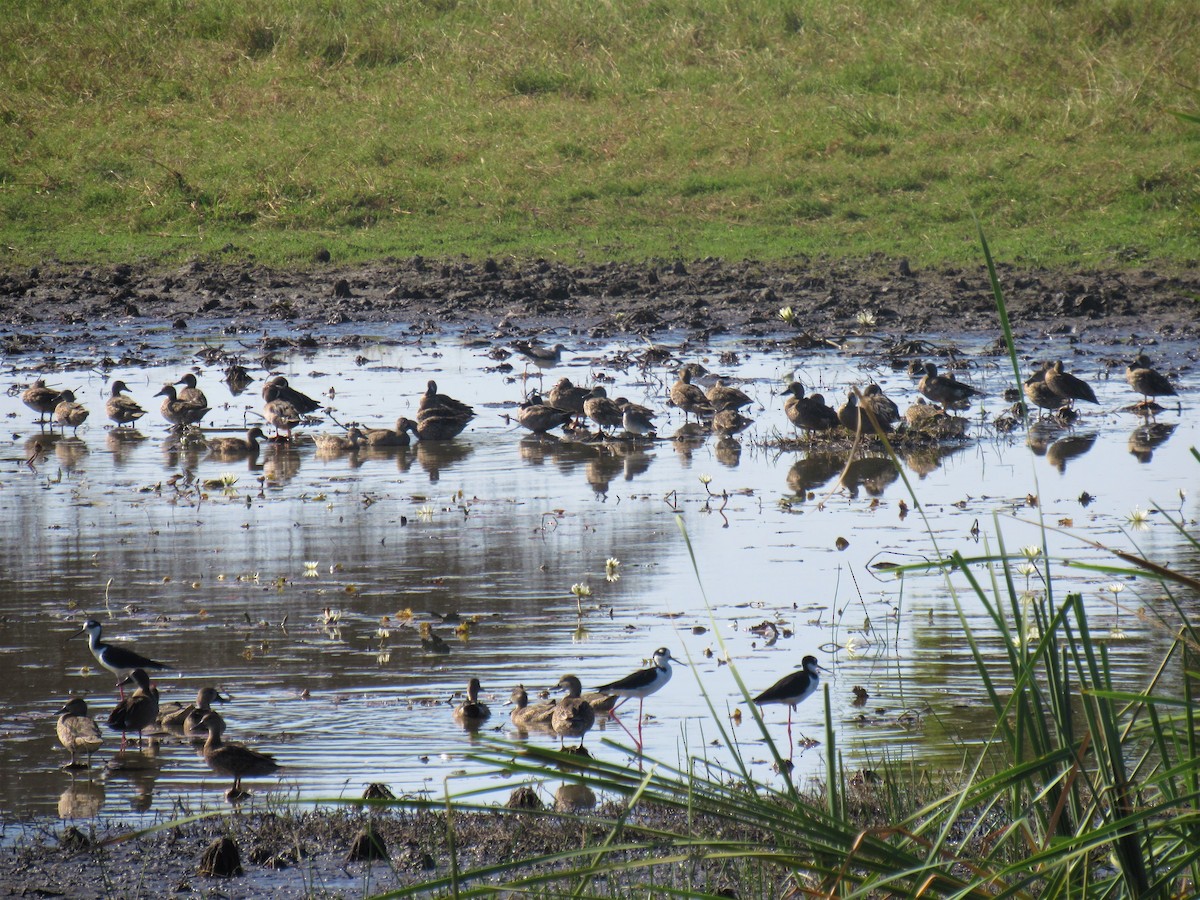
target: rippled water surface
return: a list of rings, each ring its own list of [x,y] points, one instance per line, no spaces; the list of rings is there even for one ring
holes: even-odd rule
[[[426,379],[475,406],[479,416],[458,440],[402,450],[323,458],[302,435],[289,447],[268,447],[253,466],[179,449],[157,412],[156,390],[195,363],[212,406],[206,434],[235,433],[256,422],[264,371],[245,353],[255,384],[238,396],[194,356],[203,346],[175,347],[188,362],[162,366],[128,357],[107,370],[71,367],[49,375],[52,384],[72,387],[93,413],[77,436],[48,441],[14,391],[0,398],[6,428],[0,446],[0,646],[3,650],[0,805],[11,817],[175,815],[181,809],[220,803],[228,781],[214,777],[189,745],[170,739],[136,772],[106,771],[121,737],[109,731],[90,773],[67,775],[54,733],[55,711],[70,693],[86,694],[95,714],[106,715],[114,700],[113,678],[94,665],[83,638],[66,639],[89,616],[103,622],[105,636],[172,665],[157,681],[164,701],[187,701],[207,683],[229,693],[227,737],[275,754],[286,770],[255,787],[307,798],[359,795],[367,782],[386,782],[395,793],[441,792],[448,774],[476,771],[464,757],[475,739],[452,722],[453,696],[478,676],[493,715],[479,736],[509,736],[507,697],[518,681],[535,694],[572,671],[590,688],[639,668],[659,645],[691,664],[646,703],[646,752],[675,764],[694,754],[728,762],[700,686],[723,715],[746,707],[724,662],[731,659],[753,691],[763,690],[813,652],[829,671],[831,713],[843,750],[860,762],[910,750],[921,765],[951,766],[993,726],[950,593],[940,576],[896,579],[872,565],[913,562],[958,549],[967,553],[1038,542],[1037,515],[1068,533],[1050,532],[1051,555],[1107,562],[1109,558],[1071,535],[1142,551],[1158,561],[1191,565],[1175,529],[1153,514],[1145,531],[1129,531],[1130,512],[1157,503],[1192,517],[1194,422],[1174,409],[1159,416],[1161,443],[1150,447],[1136,417],[1119,409],[1134,399],[1120,375],[1094,381],[1100,401],[1073,431],[1002,435],[980,425],[962,446],[905,455],[904,470],[929,518],[924,520],[886,459],[859,459],[839,487],[843,459],[816,450],[781,451],[770,444],[791,433],[777,391],[792,373],[832,398],[873,378],[904,407],[917,396],[905,370],[869,362],[853,350],[784,353],[729,341],[679,354],[729,376],[755,398],[755,427],[734,440],[671,441],[684,416],[664,404],[671,370],[622,365],[618,354],[639,355],[645,344],[596,345],[566,336],[564,361],[545,378],[606,379],[610,392],[662,409],[660,442],[606,444],[532,439],[504,419],[522,396],[522,364],[497,372],[491,342],[409,340],[399,327],[368,346],[278,355],[274,370],[331,406],[335,420],[390,427],[398,415],[413,414]],[[1056,585],[1084,591],[1097,634],[1124,633],[1111,647],[1119,672],[1140,685],[1171,635],[1135,612],[1156,605],[1156,593],[1129,582],[1115,598],[1101,576],[1078,571]],[[150,410],[135,437],[117,435],[103,420],[103,397],[116,377]],[[968,350],[989,421],[1003,409],[1004,361]],[[731,728],[758,777],[774,780],[768,751],[748,715]],[[824,738],[820,694],[798,708],[794,737]],[[974,598],[961,592],[965,617],[993,654],[1001,645]],[[8,358],[8,383],[23,386],[39,375],[40,360]],[[593,753],[622,758],[599,738],[631,739],[610,722],[587,739]],[[797,748],[799,773],[821,774],[822,750]],[[418,635],[423,622],[449,644],[449,654],[428,653]],[[786,709],[765,708],[772,737],[785,739]],[[1085,357],[1074,368],[1093,379],[1104,367]],[[781,629],[774,641],[751,629],[765,621]],[[865,706],[854,706],[855,686],[870,694]],[[304,432],[339,430],[329,420]],[[695,552],[698,580],[680,522]]]

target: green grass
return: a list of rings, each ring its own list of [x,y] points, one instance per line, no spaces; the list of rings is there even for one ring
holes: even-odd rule
[[[275,263],[304,261],[322,245],[340,262],[417,254],[552,256],[580,259],[714,256],[782,260],[799,254],[862,257],[879,252],[927,265],[975,260],[973,210],[991,233],[1005,236],[996,251],[1015,263],[1089,266],[1150,259],[1187,264],[1200,257],[1200,133],[1172,112],[1193,112],[1200,59],[1200,22],[1188,0],[1034,0],[1001,6],[912,0],[707,2],[523,0],[333,0],[118,0],[104,4],[11,0],[0,24],[0,266],[40,260],[172,259],[218,252]]]

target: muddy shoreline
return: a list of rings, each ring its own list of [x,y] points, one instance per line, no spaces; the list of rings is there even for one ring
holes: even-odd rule
[[[787,266],[710,260],[572,267],[554,263],[432,261],[416,258],[348,269],[326,268],[307,271],[274,271],[247,264],[221,266],[198,261],[170,271],[126,265],[84,268],[43,267],[0,274],[1,334],[7,354],[52,352],[71,345],[101,342],[107,327],[172,324],[177,330],[245,334],[274,323],[289,330],[312,331],[327,327],[404,322],[417,334],[436,334],[447,329],[501,336],[554,330],[593,337],[677,331],[697,341],[725,333],[754,338],[791,332],[820,338],[857,331],[901,338],[917,335],[999,332],[996,309],[985,267],[916,271],[903,261],[877,260],[858,262],[802,261]],[[1200,269],[1165,273],[1150,269],[1070,272],[1002,267],[999,274],[1014,329],[1031,338],[1135,342],[1187,338],[1200,330]],[[790,327],[778,315],[787,306],[796,314]]]

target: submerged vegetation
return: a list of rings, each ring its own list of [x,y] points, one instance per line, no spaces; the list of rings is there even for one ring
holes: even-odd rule
[[[49,261],[171,261],[201,253],[278,264],[311,261],[318,250],[341,262],[396,256],[513,255],[595,260],[704,256],[777,260],[800,254],[863,257],[879,252],[927,265],[972,259],[971,209],[1005,238],[1005,257],[1021,264],[1118,265],[1148,260],[1193,261],[1197,258],[1197,131],[1171,112],[1194,112],[1200,24],[1186,1],[1069,3],[1035,0],[1005,7],[899,1],[707,4],[347,0],[335,4],[156,0],[54,4],[15,0],[0,23],[0,237],[3,266]]]

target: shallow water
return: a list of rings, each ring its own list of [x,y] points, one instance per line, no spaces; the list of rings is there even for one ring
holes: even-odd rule
[[[639,668],[658,645],[691,664],[646,703],[645,751],[672,764],[694,754],[729,763],[699,685],[722,714],[740,709],[741,725],[728,724],[759,778],[779,778],[724,660],[733,661],[752,692],[763,690],[813,652],[823,663],[840,744],[855,766],[910,752],[920,766],[951,767],[994,727],[952,598],[939,575],[898,580],[872,564],[914,562],[957,549],[970,556],[996,548],[997,528],[1010,549],[1038,543],[1036,496],[1047,525],[1066,524],[1068,535],[1050,531],[1051,555],[1111,562],[1071,534],[1129,549],[1133,540],[1153,560],[1189,566],[1181,537],[1155,514],[1144,531],[1130,532],[1130,511],[1157,503],[1195,518],[1193,497],[1195,424],[1173,409],[1157,419],[1175,430],[1153,449],[1136,439],[1140,419],[1118,409],[1134,399],[1120,376],[1094,382],[1100,401],[1072,432],[1054,432],[1031,453],[1024,431],[1002,436],[980,426],[963,446],[906,456],[906,472],[929,519],[899,510],[908,493],[886,461],[860,460],[848,487],[836,487],[842,461],[817,451],[784,452],[766,445],[791,432],[776,392],[792,372],[832,397],[873,377],[903,408],[917,396],[912,378],[851,352],[785,353],[730,341],[685,355],[739,381],[755,399],[755,425],[739,439],[608,446],[532,439],[503,419],[522,396],[521,363],[509,374],[495,371],[490,344],[456,337],[419,341],[397,327],[371,346],[280,355],[276,370],[333,407],[336,420],[390,427],[398,415],[412,414],[427,378],[475,405],[478,417],[459,440],[323,459],[309,440],[266,449],[255,466],[174,450],[152,394],[186,367],[142,362],[53,373],[51,384],[74,387],[93,415],[78,436],[58,440],[30,464],[35,438],[48,445],[16,391],[0,398],[7,428],[0,446],[0,645],[4,652],[0,803],[10,820],[58,816],[166,817],[222,801],[227,781],[214,777],[188,744],[167,740],[142,770],[106,772],[121,737],[110,731],[89,775],[60,773],[53,714],[69,693],[83,693],[101,718],[114,702],[113,678],[94,665],[83,639],[66,640],[88,616],[102,621],[106,637],[173,665],[157,682],[164,700],[190,701],[199,685],[214,684],[230,695],[228,737],[276,755],[287,770],[256,787],[305,798],[359,795],[370,781],[410,794],[475,784],[478,768],[463,758],[475,739],[453,723],[451,697],[477,676],[493,714],[479,737],[509,737],[506,698],[519,681],[534,694],[574,671],[588,689]],[[1119,675],[1141,685],[1170,641],[1170,629],[1136,616],[1138,607],[1157,608],[1154,590],[1124,583],[1118,615],[1103,576],[1073,571],[1054,587],[1084,591],[1098,636],[1120,628],[1110,647]],[[674,434],[684,417],[664,405],[672,374],[613,364],[616,352],[640,353],[645,345],[594,345],[567,337],[571,349],[545,379],[612,377],[609,392],[660,408],[660,433]],[[200,374],[212,406],[206,434],[235,433],[255,422],[264,370],[249,365],[256,382],[234,397],[213,367]],[[148,410],[137,439],[118,437],[102,419],[106,385],[117,377]],[[1001,410],[1005,361],[967,353],[980,364],[969,379],[988,390],[987,421]],[[992,654],[1002,645],[976,600],[960,591],[966,620]],[[795,712],[794,737],[824,738],[820,693]],[[632,743],[611,721],[586,741],[594,754],[621,758],[601,737]],[[41,361],[9,357],[9,383],[29,383]],[[417,634],[425,622],[451,646],[447,656],[425,652]],[[820,776],[823,750],[796,749],[797,773]],[[785,741],[786,708],[764,709],[771,737]],[[163,333],[156,339],[178,357],[203,349]],[[750,628],[776,622],[784,634],[771,642]],[[431,612],[469,621],[463,633]],[[1099,364],[1078,362],[1074,368],[1094,379]],[[617,581],[605,578],[608,559],[619,560]],[[870,694],[865,706],[853,705],[856,685]]]

